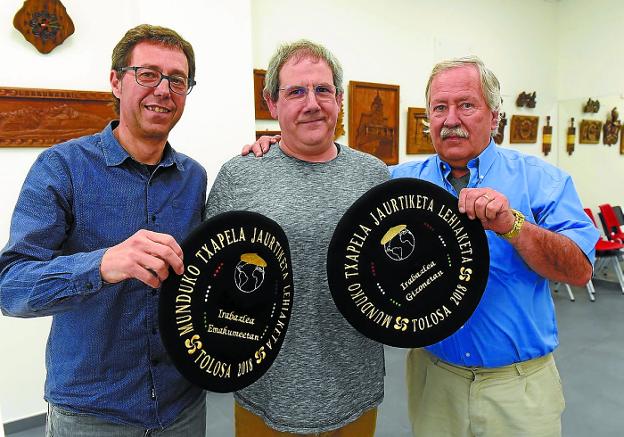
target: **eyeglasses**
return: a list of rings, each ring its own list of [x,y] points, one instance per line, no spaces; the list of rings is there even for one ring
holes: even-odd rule
[[[117,71],[122,72],[133,70],[135,73],[135,79],[138,84],[145,87],[155,88],[158,87],[163,79],[167,79],[170,91],[176,94],[183,95],[191,94],[190,93],[197,81],[178,74],[170,75],[166,75],[155,69],[147,67],[142,67],[130,66],[121,68]]]
[[[278,89],[283,92],[284,97],[286,100],[297,101],[301,101],[306,100],[311,87],[304,86],[287,86]],[[337,89],[334,85],[324,84],[318,84],[316,85],[312,85],[311,90],[312,89],[318,101],[329,101],[335,98]]]

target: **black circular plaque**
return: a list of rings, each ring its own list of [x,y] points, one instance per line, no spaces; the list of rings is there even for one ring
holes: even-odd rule
[[[242,211],[232,211],[214,217],[198,226],[181,245],[184,253],[185,270],[182,276],[172,272],[163,284],[159,306],[159,324],[164,345],[181,374],[194,384],[215,392],[229,392],[241,389],[254,382],[266,372],[278,354],[284,339],[292,309],[293,286],[288,241],[279,225],[261,214]]]
[[[393,346],[409,348],[430,345],[448,337],[465,323],[477,307],[486,285],[489,267],[489,253],[486,235],[479,220],[471,220],[464,214],[459,214],[457,198],[434,184],[416,178],[400,178],[388,181],[369,190],[350,207],[337,225],[328,252],[327,269],[330,289],[337,307],[353,327],[371,339]]]

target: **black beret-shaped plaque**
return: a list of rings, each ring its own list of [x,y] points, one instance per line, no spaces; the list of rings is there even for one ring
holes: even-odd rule
[[[456,198],[438,186],[416,178],[402,178],[388,181],[368,191],[348,209],[335,230],[328,252],[327,272],[331,293],[338,308],[353,327],[371,339],[393,346],[409,348],[430,345],[448,337],[465,323],[477,307],[486,285],[489,267],[489,253],[486,235],[480,222],[459,213]]]
[[[163,284],[159,307],[159,321],[164,345],[180,373],[196,385],[215,392],[229,392],[241,389],[256,381],[266,372],[278,354],[285,336],[292,309],[293,285],[288,240],[278,224],[264,216],[253,212],[231,211],[214,217],[198,226],[183,243],[185,270],[182,276],[172,273]]]

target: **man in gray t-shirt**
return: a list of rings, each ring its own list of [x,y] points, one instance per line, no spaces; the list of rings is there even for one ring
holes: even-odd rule
[[[388,169],[379,159],[333,142],[334,130],[343,96],[341,67],[332,54],[322,46],[303,40],[280,47],[269,63],[264,94],[272,115],[279,120],[282,136],[278,147],[273,147],[263,158],[235,157],[223,166],[213,186],[207,202],[208,216],[230,210],[250,210],[266,215],[282,226],[289,240],[293,268],[294,292],[292,316],[280,354],[266,374],[255,383],[235,394],[235,425],[237,437],[280,435],[276,431],[298,434],[319,433],[341,429],[341,436],[373,437],[375,429],[376,410],[383,398],[384,359],[382,346],[356,332],[341,315],[332,300],[327,281],[326,267],[327,249],[335,227],[347,208],[367,190],[388,179]]]

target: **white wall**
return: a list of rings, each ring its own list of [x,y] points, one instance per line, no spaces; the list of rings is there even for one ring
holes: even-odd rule
[[[565,144],[561,145],[559,166],[573,175],[579,193],[586,206],[596,211],[599,204],[606,203],[621,205],[624,201],[624,155],[619,155],[619,143],[608,147],[602,143],[595,145],[578,144],[579,123],[583,119],[596,119],[605,122],[612,108],[617,106],[621,121],[624,114],[624,59],[621,52],[621,43],[624,39],[624,4],[618,0],[597,0],[590,2],[579,0],[565,0],[560,6],[558,27],[559,49],[557,58],[558,76],[558,95],[561,102],[559,118],[559,136],[564,143],[564,134],[571,117],[575,118],[577,129],[576,151],[570,156],[565,153]],[[600,100],[601,106],[598,114],[582,114],[582,107],[589,97]]]
[[[176,149],[193,157],[207,168],[211,184],[222,163],[240,150],[242,144],[249,142],[254,136],[251,29],[251,0],[231,0],[227,2],[193,2],[177,13],[168,0],[111,0],[104,2],[69,0],[63,2],[75,25],[75,33],[49,54],[43,56],[12,27],[13,15],[23,6],[23,0],[4,0],[0,13],[0,59],[4,60],[0,73],[0,86],[49,88],[109,91],[108,80],[111,50],[127,29],[144,22],[172,27],[193,44],[196,55],[198,85],[188,97],[184,116],[171,134],[170,141]],[[44,350],[50,323],[48,318],[23,320],[0,316],[0,405],[5,423],[43,412],[46,408],[42,399],[44,376]],[[0,205],[0,247],[7,241],[11,214],[26,172],[41,149],[5,148],[0,150]]]
[[[429,73],[434,63],[440,60],[475,53],[493,70],[501,82],[504,110],[509,121],[502,146],[509,147],[538,156],[572,174],[584,204],[594,209],[600,202],[623,203],[620,187],[624,186],[624,158],[617,147],[579,145],[577,140],[576,152],[569,157],[565,150],[566,129],[571,115],[579,122],[583,118],[581,106],[589,97],[600,98],[602,105],[598,118],[604,121],[613,106],[617,106],[624,117],[624,59],[617,49],[624,38],[624,4],[619,0],[600,0],[589,2],[582,0],[547,1],[543,0],[445,0],[435,1],[387,0],[382,3],[374,0],[317,0],[313,9],[304,0],[256,0],[252,4],[254,68],[265,68],[272,53],[279,43],[305,37],[326,45],[340,60],[345,71],[345,89],[349,80],[400,84],[400,161],[422,159],[422,155],[405,154],[407,107],[424,107],[424,90]],[[512,144],[508,142],[512,114],[540,116],[537,144]],[[541,153],[541,132],[547,115],[551,116],[553,139],[552,151],[547,157]],[[521,91],[538,92],[536,109],[517,108],[514,101]],[[256,121],[258,130],[277,128],[277,123],[272,121]],[[348,94],[345,99],[345,126],[347,133],[340,141],[348,141]]]
[[[436,1],[388,0],[316,0],[313,6],[303,0],[255,0],[252,5],[254,67],[266,69],[270,56],[281,42],[307,38],[325,45],[339,58],[345,73],[345,127],[347,134],[339,140],[346,142],[348,137],[348,84],[350,80],[400,85],[400,161],[421,159],[423,155],[405,155],[407,107],[424,107],[424,90],[430,70],[437,61],[470,54],[478,55],[495,73],[501,82],[504,109],[510,121],[511,114],[540,115],[540,132],[538,144],[514,146],[527,153],[541,155],[541,128],[547,115],[551,115],[551,125],[556,123],[556,29],[558,5],[540,0],[440,0]],[[537,107],[532,110],[515,108],[516,96],[523,91],[537,91]],[[258,130],[277,128],[277,122],[257,121]],[[557,151],[555,143],[553,152],[545,159],[556,164]],[[503,145],[509,147],[509,123]]]

